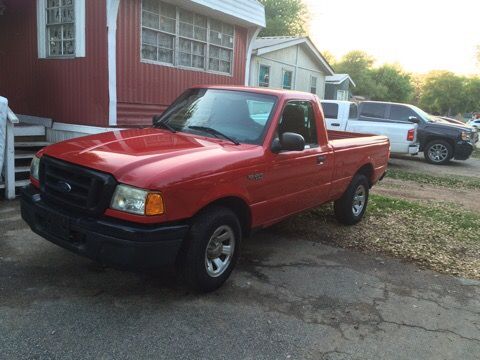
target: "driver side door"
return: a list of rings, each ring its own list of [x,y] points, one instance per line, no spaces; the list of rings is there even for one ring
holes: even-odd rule
[[[301,151],[281,151],[277,153],[271,153],[267,163],[264,192],[268,206],[268,220],[272,223],[291,214],[320,205],[328,200],[329,191],[334,162],[333,153],[328,144],[320,145],[319,140],[316,117],[313,104],[309,101],[289,101],[285,106],[277,130],[277,135],[280,136],[282,132],[293,132],[302,135],[305,140],[305,148]]]

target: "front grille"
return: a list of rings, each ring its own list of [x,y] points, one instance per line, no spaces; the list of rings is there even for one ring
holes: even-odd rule
[[[62,207],[94,215],[101,215],[109,205],[116,183],[112,175],[97,171],[52,158],[47,156],[42,156],[40,163],[40,185],[42,198],[46,201]]]

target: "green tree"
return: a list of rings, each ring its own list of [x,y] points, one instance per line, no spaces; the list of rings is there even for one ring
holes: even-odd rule
[[[301,0],[259,0],[265,6],[266,22],[266,27],[260,34],[260,36],[295,36],[306,35],[307,7]]]
[[[363,96],[369,98],[373,98],[380,91],[376,86],[373,76],[372,69],[375,59],[363,51],[355,50],[344,55],[335,65],[335,69],[336,73],[344,73],[349,74],[357,86],[351,89],[353,94]]]
[[[420,101],[422,93],[423,87],[424,89],[425,75],[423,74],[412,74],[411,79],[411,84],[413,88],[413,96],[411,100],[412,104],[414,104],[420,106]]]
[[[472,78],[466,79],[464,91],[465,105],[464,112],[475,112],[480,111],[480,77],[476,77]]]
[[[336,63],[336,59],[334,55],[330,52],[327,50],[321,52],[323,56],[327,61],[330,65],[334,67]]]
[[[378,68],[372,70],[372,76],[376,85],[376,89],[374,94],[372,94],[372,99],[381,101],[402,102],[410,102],[414,94],[414,89],[412,85],[410,75],[406,73],[397,65],[393,65],[385,64]]]
[[[420,98],[420,107],[431,113],[446,115],[450,116],[455,115],[466,110],[467,107],[464,95],[464,87],[465,79],[451,72],[445,71],[433,71],[426,75]]]

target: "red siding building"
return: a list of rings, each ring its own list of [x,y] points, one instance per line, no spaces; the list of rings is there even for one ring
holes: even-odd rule
[[[181,92],[192,85],[205,84],[247,84],[252,41],[265,24],[264,8],[255,0],[0,0],[6,8],[0,18],[0,94],[9,99],[9,105],[16,113],[54,119],[54,129],[60,132],[90,133],[104,130],[109,127],[139,126],[149,124],[153,115],[161,113]]]

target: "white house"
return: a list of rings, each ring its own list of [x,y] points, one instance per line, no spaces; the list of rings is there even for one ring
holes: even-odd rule
[[[256,39],[253,44],[252,59],[250,63],[250,70],[249,85],[254,86],[289,89],[310,92],[316,94],[321,98],[324,98],[325,92],[325,82],[326,76],[330,76],[334,74],[333,70],[326,60],[321,54],[308,37],[261,37]]]

